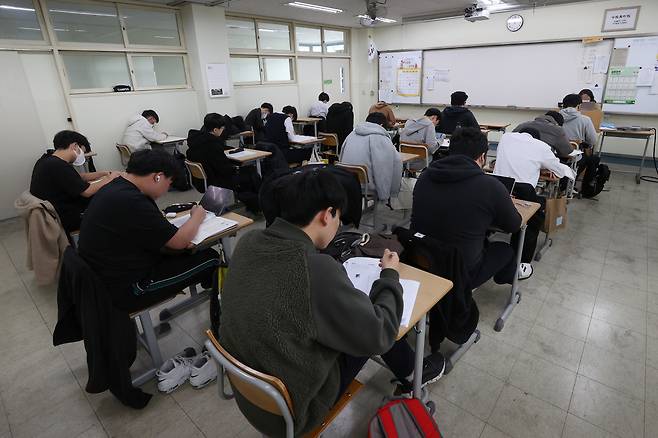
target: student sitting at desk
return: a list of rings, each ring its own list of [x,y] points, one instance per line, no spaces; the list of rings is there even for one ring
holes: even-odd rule
[[[347,136],[353,131],[354,121],[353,105],[349,102],[343,102],[341,103],[335,103],[331,105],[328,111],[326,122],[326,132],[336,134],[338,138],[338,153]]]
[[[573,152],[573,148],[570,143],[563,128],[564,118],[561,113],[554,111],[548,111],[545,115],[539,116],[532,121],[522,123],[515,128],[513,132],[521,132],[526,129],[530,128],[539,132],[541,141],[549,145],[559,157],[566,158]]]
[[[436,130],[447,135],[451,135],[457,128],[461,127],[465,128],[470,127],[479,129],[479,125],[472,112],[465,107],[468,96],[464,91],[456,91],[451,94],[451,105],[444,109],[441,116],[441,121]]]
[[[580,96],[582,104],[583,103],[588,103],[586,102],[596,103],[595,97],[593,93],[590,89],[583,89],[577,94]]]
[[[391,105],[390,105],[384,101],[378,101],[377,103],[371,106],[369,110],[369,114],[376,112],[382,113],[386,116],[387,124],[384,128],[388,129],[396,125],[397,121],[393,111]]]
[[[255,108],[249,112],[245,119],[245,125],[254,131],[254,144],[265,139],[265,126],[269,115],[274,113],[273,106],[269,103],[265,102],[261,104],[260,108]]]
[[[142,115],[136,115],[129,121],[121,143],[129,147],[132,152],[151,148],[150,142],[163,141],[167,138],[167,133],[163,132],[158,132],[154,129],[154,125],[159,122],[159,117],[155,111],[150,109],[142,112]]]
[[[341,163],[366,166],[370,181],[369,185],[371,190],[376,190],[379,201],[386,201],[399,193],[403,166],[401,156],[394,146],[388,133],[384,128],[386,121],[384,114],[376,112],[368,115],[366,122],[358,124],[353,131],[346,139],[341,149],[339,160]]]
[[[411,229],[461,249],[463,259],[471,277],[471,287],[478,287],[493,277],[497,284],[512,284],[517,267],[512,246],[503,242],[489,243],[486,238],[488,230],[495,228],[511,234],[520,230],[521,216],[515,208],[509,192],[502,183],[485,174],[482,169],[485,163],[488,144],[486,136],[477,128],[461,128],[456,130],[451,139],[448,157],[433,161],[420,176],[414,188],[411,223]],[[528,278],[532,273],[532,265],[523,262],[519,278]]]
[[[526,126],[520,132],[508,133],[503,134],[498,145],[494,174],[510,177],[516,180],[514,187],[514,196],[520,199],[540,203],[542,207],[530,220],[527,225],[521,262],[530,263],[534,256],[538,236],[544,218],[545,198],[536,194],[536,188],[542,170],[550,171],[560,178],[566,177],[572,180],[576,177],[572,169],[561,163],[551,150],[550,146],[540,139],[540,131]],[[512,239],[512,246],[516,244],[516,239]]]
[[[422,143],[428,145],[430,156],[438,150],[439,146],[437,142],[436,130],[435,129],[441,120],[441,113],[439,109],[435,108],[428,108],[425,113],[424,116],[418,119],[408,119],[400,133],[400,141],[404,142],[408,141],[416,143]]]
[[[563,98],[563,107],[560,112],[564,118],[564,123],[563,128],[569,140],[578,141],[587,145],[587,147],[592,147],[596,145],[598,141],[598,135],[591,119],[579,112],[577,108],[581,103],[581,99],[579,95],[575,94],[569,94]]]
[[[294,129],[293,122],[297,117],[297,113],[296,108],[289,106],[285,106],[282,113],[274,113],[268,116],[268,120],[265,129],[265,140],[278,146],[285,156],[288,163],[300,163],[309,160],[313,151],[312,148],[299,148],[291,147],[290,142],[295,140],[296,135]]]
[[[383,269],[368,296],[353,286],[344,268],[332,257],[318,252],[332,241],[340,224],[341,212],[346,208],[346,193],[331,172],[320,170],[287,175],[276,187],[275,197],[280,206],[280,215],[269,228],[249,232],[238,241],[231,262],[231,271],[223,287],[220,339],[229,353],[253,369],[275,376],[282,380],[290,393],[294,410],[295,436],[302,436],[318,425],[371,356],[380,355],[402,384],[402,391],[409,392],[414,362],[414,353],[405,339],[396,341],[402,313],[402,288],[399,282],[397,254],[386,251],[380,263]],[[283,436],[285,429],[282,417],[273,415],[252,404],[238,391],[234,391],[239,408],[253,426],[268,436]],[[445,362],[439,352],[425,358],[422,381],[425,385],[441,377]]]
[[[81,166],[85,161],[83,148],[88,142],[85,136],[77,132],[65,130],[58,133],[54,136],[53,143],[55,150],[50,154],[45,154],[35,163],[31,177],[30,192],[33,196],[50,202],[57,212],[64,229],[68,233],[79,230],[81,221],[81,216],[88,206],[89,200],[101,188],[118,176],[118,172],[102,172],[78,173],[73,166]]]
[[[311,107],[309,111],[309,117],[315,117],[319,118],[326,119],[329,107],[328,103],[330,99],[328,94],[324,92],[319,94],[318,99]]]
[[[180,251],[188,248],[206,214],[202,207],[196,206],[192,208],[189,220],[179,228],[169,223],[154,201],[168,191],[177,170],[173,157],[164,151],[146,150],[133,153],[126,169],[127,175],[116,179],[98,192],[90,204],[82,222],[78,246],[80,255],[104,283],[115,306],[128,312],[134,312],[151,306],[177,294],[186,287],[200,282],[204,287],[212,286],[219,260],[217,252],[212,249],[174,255],[164,255],[162,249]]]

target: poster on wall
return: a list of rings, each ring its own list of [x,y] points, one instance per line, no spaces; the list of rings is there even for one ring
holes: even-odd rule
[[[381,53],[379,59],[379,99],[388,103],[398,103],[419,104],[421,97],[422,75],[422,51],[410,51],[408,52],[395,52]]]
[[[211,98],[227,97],[230,96],[230,85],[228,75],[227,63],[208,63],[206,67],[207,87],[208,93]]]
[[[610,9],[606,9],[604,13],[604,18],[602,28],[602,32],[624,31],[635,30],[640,10],[640,6],[631,7]]]
[[[609,71],[604,103],[619,104],[635,104],[637,92],[637,81],[640,67],[612,67]]]

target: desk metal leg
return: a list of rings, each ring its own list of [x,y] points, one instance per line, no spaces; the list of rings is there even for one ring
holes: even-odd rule
[[[521,259],[525,237],[526,227],[524,224],[520,231],[520,236],[517,249],[516,260],[516,270],[511,289],[509,301],[507,305],[497,320],[494,326],[495,331],[499,332],[503,329],[505,322],[512,312],[515,306],[520,302],[521,296],[519,289],[519,281],[518,276],[520,268]]]
[[[642,157],[641,161],[640,166],[636,175],[636,183],[640,185],[642,173],[647,151],[649,145],[649,141],[651,137],[649,135],[646,140],[645,146]]]
[[[187,299],[170,307],[164,309],[159,313],[160,323],[168,321],[192,308],[209,299],[210,290],[204,290],[198,293],[196,284],[189,286],[190,293],[190,297]]]
[[[261,160],[259,159],[257,159],[255,163],[256,168],[258,175],[262,177],[261,164]]]
[[[540,261],[544,254],[552,245],[552,240],[549,235],[549,233],[546,233],[544,241],[542,245],[535,255],[534,260],[536,261]]]
[[[423,401],[422,386],[422,375],[424,354],[425,338],[426,314],[424,314],[415,326],[416,335],[415,346],[415,360],[413,378],[413,397]]]
[[[600,159],[602,157],[603,147],[604,141],[606,137],[605,132],[603,132],[601,139],[601,141],[598,153]]]

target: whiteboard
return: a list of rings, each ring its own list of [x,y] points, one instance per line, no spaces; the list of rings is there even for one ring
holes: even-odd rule
[[[599,97],[604,89],[609,57],[612,47],[612,39],[586,45],[579,41],[445,49],[424,52],[423,67],[423,88],[422,103],[427,104],[444,105],[450,103],[450,94],[458,89],[469,94],[468,105],[496,106],[502,107],[555,108],[566,94],[576,93],[583,88],[591,88]]]
[[[405,51],[403,52],[384,52],[379,54],[379,100],[389,103],[421,104],[422,67],[423,51]]]
[[[649,85],[636,87],[635,100],[635,104],[620,104],[604,103],[603,108],[604,112],[635,114],[658,114],[658,72],[655,71],[658,66],[658,37],[646,37],[642,38],[625,38],[615,39],[614,46],[615,51],[620,50],[628,50],[624,56],[626,59],[625,67],[641,67],[641,70],[650,71],[652,68],[653,82]],[[648,84],[648,82],[640,82],[637,84]]]

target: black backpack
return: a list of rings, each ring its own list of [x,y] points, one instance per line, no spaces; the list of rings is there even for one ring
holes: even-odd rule
[[[581,194],[584,198],[592,198],[598,195],[603,190],[605,183],[609,180],[611,173],[608,166],[600,163],[600,158],[597,156],[587,157],[587,161],[585,172],[582,183]]]
[[[171,186],[175,189],[179,191],[186,191],[191,189],[192,187],[190,183],[190,175],[185,164],[185,155],[176,150],[174,152],[174,158],[175,164],[178,169],[178,171],[174,178]]]

